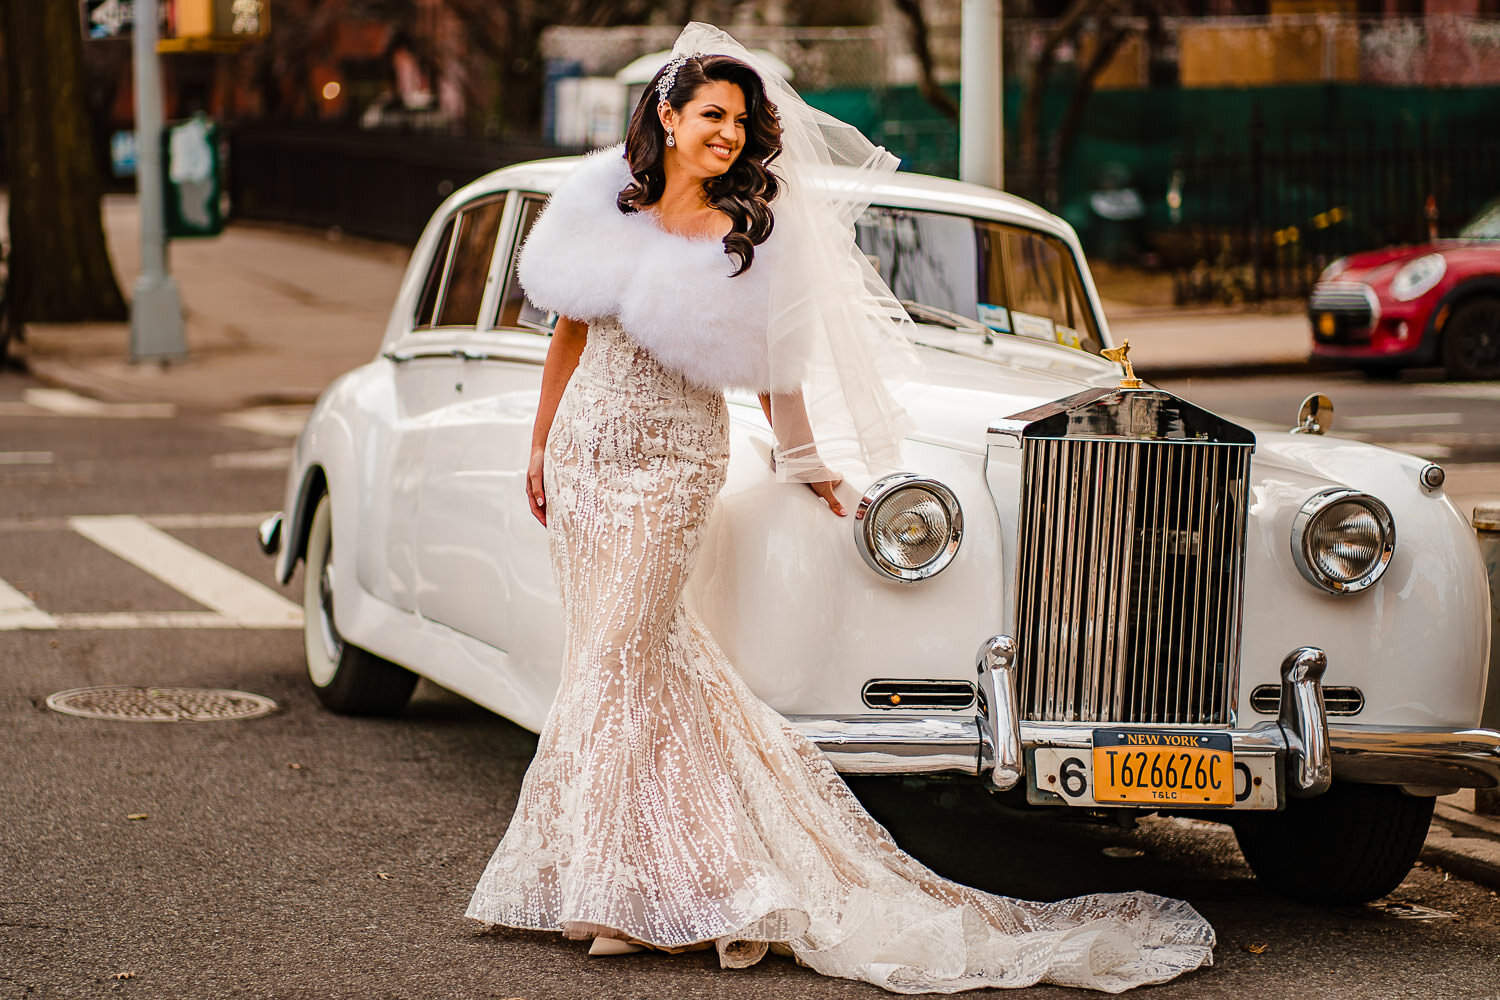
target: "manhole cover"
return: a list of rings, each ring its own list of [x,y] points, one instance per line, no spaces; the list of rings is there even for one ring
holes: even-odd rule
[[[46,705],[57,712],[89,718],[141,722],[184,722],[217,721],[254,718],[266,715],[276,710],[276,703],[269,698],[240,691],[190,688],[151,688],[116,686],[102,686],[76,689],[55,693],[47,698]]]

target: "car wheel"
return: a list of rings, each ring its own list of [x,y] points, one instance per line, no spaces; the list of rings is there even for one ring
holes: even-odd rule
[[[1382,897],[1396,888],[1410,871],[1426,838],[1436,799],[1406,795],[1399,787],[1335,782],[1329,791],[1318,797],[1288,800],[1286,810],[1276,813],[1245,813],[1232,821],[1244,858],[1260,880],[1279,893],[1309,903],[1343,905],[1363,903]]]
[[[399,713],[408,702],[418,678],[408,670],[346,642],[338,631],[333,617],[336,579],[332,534],[332,503],[327,493],[320,498],[314,512],[307,539],[303,595],[305,651],[309,677],[319,700],[329,709],[343,714],[386,715]]]
[[[1449,377],[1456,380],[1486,380],[1500,378],[1500,297],[1483,296],[1470,299],[1458,306],[1448,321],[1443,334],[1443,361]]]

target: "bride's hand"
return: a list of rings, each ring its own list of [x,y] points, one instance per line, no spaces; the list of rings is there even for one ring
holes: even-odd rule
[[[835,494],[835,489],[844,482],[841,476],[828,481],[816,482],[806,484],[817,496],[823,499],[833,513],[840,517],[846,516],[846,510]]]
[[[546,449],[538,448],[533,450],[528,466],[526,478],[526,487],[529,511],[545,527],[547,523],[543,473]]]

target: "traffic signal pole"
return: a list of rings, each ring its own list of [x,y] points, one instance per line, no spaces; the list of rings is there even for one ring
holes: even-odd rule
[[[136,0],[134,7],[133,42],[136,118],[136,171],[141,243],[141,269],[132,298],[130,332],[130,360],[134,362],[179,359],[187,355],[181,300],[177,285],[167,270],[162,149],[163,108],[158,51],[158,0]]]

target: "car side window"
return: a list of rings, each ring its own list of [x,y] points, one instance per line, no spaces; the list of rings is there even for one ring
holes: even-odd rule
[[[532,226],[546,204],[542,196],[527,196],[523,199],[519,215],[519,226],[500,299],[495,326],[502,328],[524,327],[540,332],[550,332],[557,318],[538,309],[527,300],[517,275],[517,265],[521,248]]]
[[[436,322],[437,326],[472,327],[477,323],[506,198],[502,196],[467,206],[461,213]]]
[[[448,263],[456,219],[450,218],[444,227],[431,260],[412,323],[415,328],[432,327],[437,311],[437,305]]]

